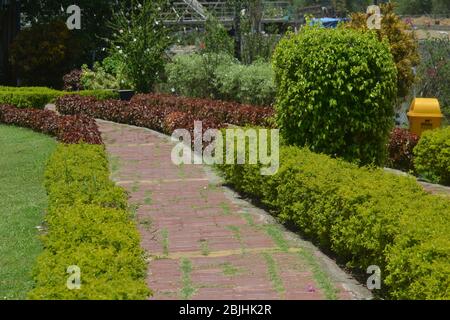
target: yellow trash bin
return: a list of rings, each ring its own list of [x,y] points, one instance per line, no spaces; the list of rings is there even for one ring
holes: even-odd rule
[[[432,98],[415,98],[412,103],[409,111],[407,115],[409,119],[410,125],[410,132],[411,132],[420,136],[425,131],[434,129],[440,127],[442,122],[443,116],[440,109],[439,100]]]

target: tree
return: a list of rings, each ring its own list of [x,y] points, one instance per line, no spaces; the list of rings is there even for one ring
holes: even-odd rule
[[[432,9],[432,0],[395,0],[394,3],[396,5],[396,9],[397,13],[405,15],[406,14],[420,14],[431,13]],[[448,0],[443,0],[446,1]]]
[[[107,22],[111,20],[113,11],[119,6],[117,0],[78,0],[74,2],[73,0],[22,0],[21,5],[24,19],[23,20],[24,25],[28,25],[48,23],[57,20],[61,20],[65,21],[69,15],[65,12],[69,6],[75,4],[79,6],[82,12],[81,24],[81,30],[75,30],[71,31],[84,50],[84,61],[91,61],[92,55],[97,52],[101,52],[101,48],[106,45],[103,39],[109,37],[110,31]],[[129,2],[129,0],[120,2]]]
[[[47,86],[57,88],[62,88],[62,83],[63,75],[72,69],[75,65],[80,50],[78,42],[74,39],[71,33],[67,28],[64,22],[60,21],[54,21],[50,23],[35,24],[31,27],[22,30],[11,45],[11,52],[10,59],[17,73],[22,85],[33,86]]]
[[[398,72],[398,82],[397,84],[399,97],[404,97],[408,95],[415,80],[413,68],[417,66],[420,61],[420,57],[418,53],[418,45],[413,33],[408,31],[411,29],[406,23],[402,21],[400,17],[394,13],[394,6],[390,3],[381,5],[382,20],[381,23],[381,29],[375,31],[380,41],[387,40],[390,44],[391,52],[394,57]],[[367,22],[369,15],[364,13],[356,13],[351,15],[351,21],[345,27],[356,29],[365,32],[374,32],[368,29]]]

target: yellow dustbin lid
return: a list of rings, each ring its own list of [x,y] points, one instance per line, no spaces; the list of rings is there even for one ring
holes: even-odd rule
[[[408,116],[411,117],[418,117],[439,118],[443,118],[443,114],[441,113],[438,99],[432,98],[415,98],[412,102]]]

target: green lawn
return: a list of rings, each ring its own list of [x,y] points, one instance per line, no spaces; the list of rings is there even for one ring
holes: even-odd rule
[[[0,300],[7,299],[25,299],[27,293],[33,284],[31,274],[36,258],[42,249],[38,234],[37,226],[41,225],[46,205],[47,198],[43,183],[43,175],[46,162],[56,145],[56,141],[50,137],[25,129],[8,126],[0,125]]]

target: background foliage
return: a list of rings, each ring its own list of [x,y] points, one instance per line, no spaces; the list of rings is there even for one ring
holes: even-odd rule
[[[407,31],[412,29],[394,13],[394,6],[389,3],[381,5],[382,18],[381,25],[381,29],[376,31],[378,36],[381,41],[385,39],[389,41],[391,52],[395,61],[398,73],[398,79],[397,84],[399,97],[404,97],[408,95],[415,79],[413,68],[419,64],[420,60],[418,49],[417,41],[414,37],[413,33]],[[351,15],[351,20],[347,25],[348,27],[364,31],[369,31],[367,24],[368,15],[364,13],[355,13]]]
[[[36,24],[21,31],[16,38],[11,47],[11,61],[17,72],[22,85],[31,86],[36,85],[57,88],[62,88],[62,79],[65,74],[76,66],[78,60],[80,49],[79,45],[73,35],[67,28],[64,22],[54,21],[54,22],[42,24]]]

